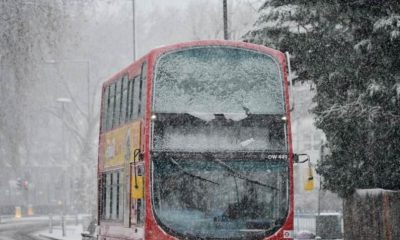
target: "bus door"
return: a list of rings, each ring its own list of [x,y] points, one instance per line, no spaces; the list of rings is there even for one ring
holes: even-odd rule
[[[143,226],[144,220],[144,162],[135,162],[131,164],[131,185],[130,183],[131,191],[131,227],[139,227]]]

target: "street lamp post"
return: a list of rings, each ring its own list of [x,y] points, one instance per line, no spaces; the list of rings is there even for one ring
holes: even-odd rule
[[[87,118],[87,124],[89,129],[91,119],[93,115],[91,111],[92,104],[94,103],[91,94],[94,94],[94,90],[91,91],[90,84],[90,61],[86,60],[78,59],[73,59],[71,60],[67,59],[55,60],[52,59],[44,61],[44,63],[58,65],[64,63],[72,63],[81,65],[86,66],[86,71],[87,97],[86,95],[87,101],[87,114],[82,115]],[[62,116],[63,123],[62,127],[63,135],[63,142],[65,139],[65,132],[64,113],[65,103],[71,102],[72,100],[68,98],[58,98],[57,101],[61,103],[62,112]],[[68,200],[71,207],[77,207],[77,200],[71,201],[71,196],[76,198],[77,196],[76,192],[68,192],[64,191],[64,200]],[[74,101],[75,106],[80,110],[80,112],[84,112],[86,110],[81,111],[79,106],[78,102]],[[63,150],[63,157],[66,158],[65,149],[65,144],[64,143]],[[64,181],[69,178],[66,178],[66,174],[64,174]],[[71,178],[71,176],[68,177]],[[66,74],[61,74],[64,75]]]
[[[136,59],[136,24],[135,7],[135,0],[132,0],[132,12],[133,20],[132,24],[133,28],[132,30],[133,34],[133,61],[137,60]]]
[[[62,137],[62,153],[63,169],[62,180],[63,195],[63,202],[62,221],[62,236],[65,236],[65,228],[64,217],[66,210],[66,203],[67,199],[65,186],[66,170],[66,166],[67,158],[66,160],[65,140],[65,122],[64,115],[65,107],[64,105],[71,102],[71,99],[67,98],[57,98],[56,101],[60,103],[61,103],[61,108],[62,134],[61,139]]]
[[[224,36],[224,40],[229,40],[228,27],[228,21],[227,0],[223,0],[223,28]]]

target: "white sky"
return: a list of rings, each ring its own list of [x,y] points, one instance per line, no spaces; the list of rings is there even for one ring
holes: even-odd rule
[[[134,0],[136,1],[135,3],[138,8],[142,7],[145,11],[147,11],[151,9],[156,5],[159,5],[165,7],[171,6],[178,7],[183,7],[193,0]]]
[[[137,8],[138,11],[149,11],[157,5],[159,5],[164,8],[165,7],[174,7],[179,8],[179,7],[183,8],[189,4],[191,2],[195,2],[200,0],[136,0],[135,4]],[[261,0],[231,0],[227,1],[228,6],[234,2],[239,2],[239,1],[252,3],[251,4],[256,8],[257,8],[265,1]],[[221,9],[222,7],[222,0],[205,0],[211,3],[215,3],[216,2],[221,5]]]

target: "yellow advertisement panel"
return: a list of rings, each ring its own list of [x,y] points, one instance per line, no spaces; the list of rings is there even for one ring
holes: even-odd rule
[[[141,121],[137,121],[130,124],[114,130],[110,132],[105,134],[105,138],[104,158],[104,167],[120,166],[124,164],[125,160],[132,162],[139,159],[137,155],[135,160],[134,155],[135,149],[140,149],[141,137]]]
[[[143,188],[143,176],[132,176],[131,179],[131,198],[134,199],[142,199],[144,195]]]

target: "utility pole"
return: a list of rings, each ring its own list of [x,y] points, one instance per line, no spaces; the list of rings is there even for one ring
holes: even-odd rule
[[[62,143],[62,158],[63,171],[62,176],[63,182],[62,186],[65,190],[66,189],[65,178],[67,169],[68,171],[69,169],[69,164],[67,164],[68,159],[67,159],[66,155],[65,142],[65,123],[64,114],[65,108],[64,104],[70,103],[72,100],[68,98],[64,98],[62,97],[55,100],[60,103],[61,103],[61,119],[62,123],[61,127],[62,133],[61,137]],[[67,201],[67,192],[63,191],[63,203],[62,209],[63,207],[62,215],[62,219],[66,213]],[[64,226],[62,230],[62,235],[65,236],[65,231]],[[63,223],[63,218],[62,220],[62,225]]]
[[[321,211],[321,191],[323,191],[322,186],[322,182],[323,180],[321,175],[320,174],[319,180],[320,180],[319,184],[318,197],[318,216],[320,215]],[[324,143],[325,142],[321,141],[320,154],[320,162],[323,162],[324,158]]]
[[[90,62],[88,61],[86,61],[87,69],[86,75],[87,85],[87,109],[88,119],[90,119],[90,110],[91,106],[90,97]]]
[[[132,0],[132,14],[133,18],[132,22],[133,30],[133,61],[137,60],[136,59],[136,40],[135,42],[136,34],[136,29],[135,12],[135,0]]]
[[[224,36],[224,40],[229,40],[228,31],[228,24],[227,7],[227,0],[223,0],[223,20]]]

